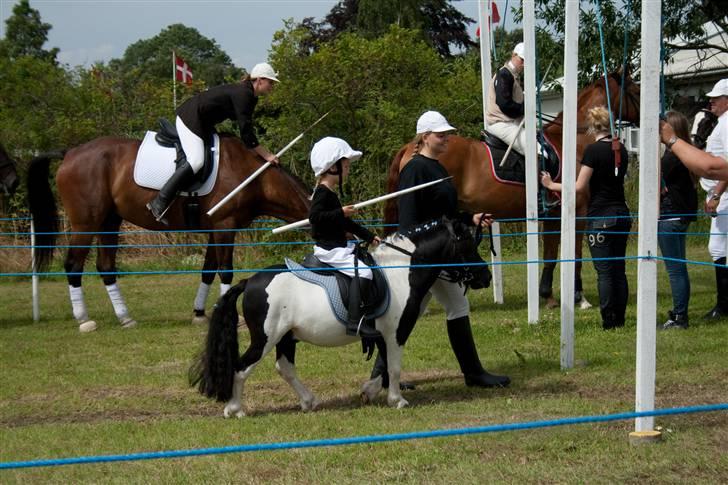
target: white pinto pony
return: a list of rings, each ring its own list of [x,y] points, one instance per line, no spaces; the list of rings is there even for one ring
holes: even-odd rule
[[[314,410],[319,402],[313,394],[298,378],[294,366],[295,348],[298,341],[329,347],[345,345],[360,341],[359,337],[346,335],[345,326],[337,320],[321,287],[304,281],[278,264],[235,285],[219,300],[211,320],[204,351],[190,369],[190,384],[197,387],[201,394],[225,403],[224,417],[245,417],[242,404],[244,384],[262,358],[275,348],[277,357],[276,368],[281,377],[298,393],[302,411]],[[419,226],[406,234],[389,236],[372,254],[377,266],[391,267],[385,270],[390,289],[390,304],[386,312],[374,322],[383,337],[376,344],[388,363],[389,384],[387,401],[391,407],[402,408],[408,405],[399,387],[403,347],[425,305],[429,290],[438,277],[446,277],[463,283],[475,289],[487,287],[490,281],[490,272],[477,251],[477,246],[468,226],[460,222],[444,219]],[[243,355],[239,355],[237,299],[244,292],[242,305],[244,318],[250,334],[250,343]],[[371,402],[382,387],[380,376],[362,385],[363,400]],[[431,265],[455,265],[446,268]]]

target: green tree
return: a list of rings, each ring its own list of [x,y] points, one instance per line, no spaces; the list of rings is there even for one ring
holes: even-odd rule
[[[335,5],[322,22],[317,22],[308,17],[300,25],[312,33],[307,42],[299,47],[305,52],[311,52],[345,32],[356,32],[365,37],[374,37],[386,33],[391,25],[420,30],[424,39],[442,56],[449,58],[452,54],[452,47],[467,49],[475,45],[467,32],[468,25],[474,23],[473,19],[468,18],[452,5],[450,0],[401,0],[391,1],[369,0],[342,0]]]
[[[47,42],[48,33],[52,26],[41,21],[40,13],[29,6],[29,0],[22,0],[13,7],[13,14],[6,20],[6,34],[4,39],[0,40],[0,56],[16,59],[27,56],[48,61],[55,62],[59,49],[44,50],[43,45]]]
[[[148,81],[152,79],[163,80],[171,80],[172,72],[172,52],[174,51],[190,65],[196,82],[201,82],[208,86],[219,85],[242,77],[243,71],[234,66],[230,58],[213,39],[206,38],[195,29],[181,24],[173,24],[164,29],[157,35],[149,39],[140,40],[128,46],[122,58],[113,60],[108,64],[111,69],[127,75],[131,75],[133,79]]]

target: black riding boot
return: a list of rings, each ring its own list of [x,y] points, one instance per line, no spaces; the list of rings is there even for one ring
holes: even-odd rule
[[[465,316],[457,319],[447,321],[447,326],[448,334],[452,348],[458,361],[467,386],[490,387],[507,387],[510,383],[510,377],[490,374],[482,367],[473,338],[469,317]]]
[[[168,208],[176,197],[181,187],[190,181],[194,175],[194,171],[186,160],[173,174],[160,190],[155,198],[150,202],[146,206],[157,221],[167,225],[168,223],[164,216]]]
[[[713,263],[721,266],[715,266],[716,285],[717,295],[717,301],[715,307],[708,312],[703,318],[705,320],[714,320],[721,319],[728,316],[728,267],[725,266],[726,258],[720,258]]]
[[[368,295],[371,281],[365,278],[361,278],[353,277],[350,284],[349,295],[348,321],[346,329],[346,334],[359,336],[363,338],[372,339],[381,338],[381,333],[373,327],[373,322],[364,319],[365,307],[363,297]]]

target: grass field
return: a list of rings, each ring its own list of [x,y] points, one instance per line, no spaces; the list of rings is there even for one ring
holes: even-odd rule
[[[133,453],[410,432],[622,412],[634,410],[636,262],[629,262],[630,298],[626,328],[602,332],[597,309],[576,312],[576,368],[566,371],[559,370],[559,309],[543,309],[540,325],[526,324],[525,266],[505,266],[506,305],[494,306],[490,290],[471,293],[474,332],[484,365],[491,371],[511,375],[511,388],[490,390],[465,388],[447,340],[442,310],[435,304],[419,322],[404,353],[403,378],[415,382],[418,388],[405,394],[411,406],[400,411],[388,408],[384,394],[374,405],[361,406],[357,389],[369,373],[372,363],[364,361],[358,345],[329,350],[300,344],[296,361],[300,377],[323,402],[320,411],[302,414],[295,394],[277,374],[270,354],[247,382],[245,403],[248,418],[223,420],[222,404],[206,400],[186,385],[187,368],[203,341],[206,329],[189,324],[197,276],[126,276],[120,282],[138,328],[123,330],[118,326],[102,284],[92,275],[84,284],[90,314],[100,325],[98,332],[80,335],[71,315],[65,278],[42,280],[42,321],[32,323],[30,283],[20,279],[0,278],[0,362],[3,372],[0,394],[0,462]],[[664,432],[661,444],[633,447],[627,442],[634,421],[363,445],[0,471],[0,483],[350,483],[394,481],[408,483],[728,483],[728,412],[655,418],[655,424]],[[657,333],[656,408],[728,402],[728,378],[725,347],[728,342],[728,321],[705,325],[698,317],[714,304],[715,288],[712,267],[690,266],[693,292],[690,330]],[[666,273],[660,264],[658,318],[662,320],[671,303]],[[587,297],[597,305],[595,277],[591,264],[585,264],[584,280]],[[705,245],[690,247],[690,259],[706,261]],[[509,260],[524,259],[522,254],[511,254]]]

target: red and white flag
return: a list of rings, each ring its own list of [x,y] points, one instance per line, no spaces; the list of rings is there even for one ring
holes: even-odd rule
[[[498,10],[497,5],[495,1],[491,1],[491,9],[492,7],[491,16],[491,23],[496,23],[500,22],[500,16]],[[476,37],[480,37],[480,26],[476,31]]]
[[[193,74],[187,63],[180,57],[175,55],[175,79],[187,85],[192,84],[193,78]]]

